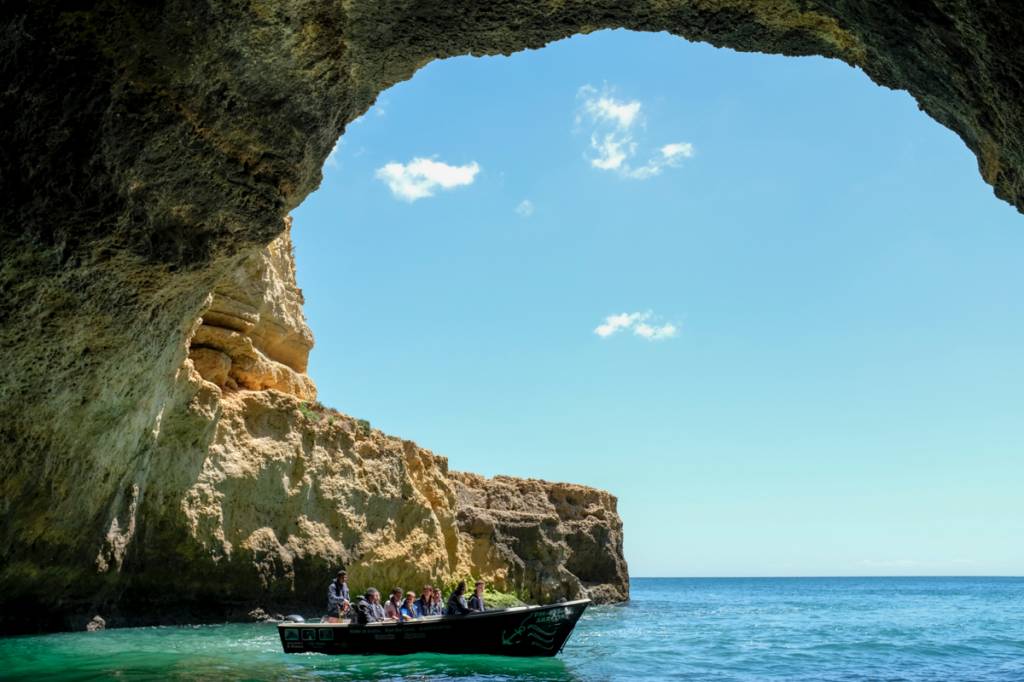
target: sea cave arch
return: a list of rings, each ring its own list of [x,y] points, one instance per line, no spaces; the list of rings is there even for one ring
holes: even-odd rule
[[[201,451],[212,427],[196,415],[222,413],[214,397],[183,388],[181,373],[202,312],[210,307],[211,293],[281,233],[284,216],[317,187],[323,163],[347,124],[367,110],[379,93],[433,60],[458,55],[506,54],[604,28],[658,31],[743,51],[826,56],[860,67],[879,85],[908,91],[927,114],[959,135],[978,158],[979,171],[1000,198],[1024,212],[1024,48],[1018,39],[1024,24],[1024,9],[1010,1],[888,3],[839,0],[707,0],[590,2],[275,3],[169,3],[141,8],[106,1],[86,10],[39,3],[4,9],[0,70],[9,86],[0,100],[4,120],[16,122],[0,131],[0,177],[4,190],[0,282],[0,342],[5,360],[0,369],[0,506],[6,518],[0,535],[0,583],[6,613],[33,612],[32,627],[67,627],[98,603],[121,609],[127,617],[160,606],[140,598],[155,579],[177,580],[188,593],[206,599],[200,572],[176,573],[185,558],[217,563],[216,548],[193,543],[162,509],[182,507],[184,493],[199,496],[186,523],[193,530],[214,521],[217,486],[195,488],[208,463]],[[251,571],[224,600],[248,604],[280,567],[260,543],[274,539],[255,536]],[[300,375],[304,364],[283,340],[273,352]],[[245,422],[250,433],[273,433],[273,419]],[[294,532],[319,537],[320,528],[295,523]],[[303,470],[284,468],[277,475],[303,478]],[[25,629],[4,616],[3,629]],[[307,510],[297,507],[287,513],[305,519]],[[299,573],[321,568],[299,563]]]

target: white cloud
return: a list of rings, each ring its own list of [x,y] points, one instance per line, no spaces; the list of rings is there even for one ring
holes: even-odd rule
[[[638,323],[633,328],[634,334],[649,340],[659,340],[675,337],[677,332],[677,327],[671,323],[667,323],[659,326],[653,326],[646,323]]]
[[[597,90],[591,86],[585,85],[580,90],[580,94],[586,95],[583,106],[585,111],[592,119],[613,122],[618,128],[627,129],[636,121],[642,107],[641,102],[634,100],[627,102],[618,101],[611,97],[607,90],[602,94],[597,96]]]
[[[454,166],[427,158],[418,157],[406,164],[391,162],[376,170],[376,177],[386,182],[395,197],[410,202],[423,198],[433,196],[437,189],[449,190],[461,186],[472,184],[481,167],[475,162],[460,166]]]
[[[694,153],[693,145],[689,143],[671,143],[661,147],[661,152],[664,158],[670,160],[675,159],[680,157],[691,158]]]
[[[674,167],[679,166],[683,158],[691,158],[694,154],[693,145],[689,143],[671,143],[661,147],[660,151],[661,155],[652,158],[642,166],[627,170],[625,174],[632,179],[645,179],[660,174],[665,167]]]
[[[588,159],[592,167],[602,170],[614,171],[627,178],[641,180],[660,174],[664,168],[678,166],[684,158],[690,158],[695,154],[692,143],[676,142],[663,145],[649,160],[637,167],[634,162],[639,146],[635,138],[635,128],[644,126],[645,122],[642,112],[642,103],[636,100],[624,101],[615,99],[608,87],[600,92],[591,85],[583,85],[577,95],[582,101],[575,118],[577,126],[582,127],[585,122],[589,123],[592,130],[590,137],[591,154]]]
[[[604,323],[595,328],[593,332],[602,337],[607,337],[623,329],[627,329],[643,318],[645,314],[639,313],[621,313],[607,316]]]
[[[605,318],[604,322],[594,329],[593,332],[604,339],[621,331],[632,329],[634,335],[651,341],[668,339],[676,336],[679,328],[672,323],[658,324],[652,324],[648,322],[653,316],[653,312],[644,312],[622,313],[610,315]]]
[[[604,170],[615,170],[621,168],[627,157],[635,151],[635,145],[628,136],[622,137],[618,136],[614,133],[607,133],[600,142],[596,134],[591,136],[591,147],[598,152],[597,156],[591,159],[591,166]]]
[[[533,203],[528,199],[524,199],[516,206],[515,211],[517,214],[525,218],[531,216],[534,212],[535,208]]]
[[[641,180],[649,178],[660,174],[664,165],[653,160],[640,167],[627,170],[624,174],[628,178]]]

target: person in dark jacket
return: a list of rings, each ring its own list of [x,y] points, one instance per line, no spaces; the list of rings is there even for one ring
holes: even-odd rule
[[[327,609],[327,617],[336,619],[343,617],[342,610],[343,603],[350,601],[349,589],[347,583],[347,573],[343,570],[339,570],[334,580],[330,583],[328,588]]]
[[[456,589],[449,597],[447,605],[447,615],[465,615],[472,612],[468,606],[465,599],[464,594],[466,590],[466,585],[465,581],[460,581]]]
[[[370,623],[381,622],[385,620],[383,608],[380,603],[380,592],[375,588],[371,587],[358,600],[354,608],[354,619],[357,624],[364,625]]]
[[[484,581],[478,580],[475,584],[475,589],[474,593],[470,598],[468,604],[469,609],[474,612],[483,612],[486,610],[484,602],[484,591],[485,585]]]
[[[416,605],[421,615],[427,615],[427,611],[431,600],[433,589],[430,585],[425,585],[420,596],[416,601]]]

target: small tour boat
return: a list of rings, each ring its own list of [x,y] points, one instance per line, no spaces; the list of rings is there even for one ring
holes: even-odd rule
[[[433,616],[400,623],[393,621],[363,625],[328,623],[282,623],[278,625],[280,639],[285,653],[315,652],[329,654],[406,654],[426,652],[452,654],[479,654],[513,656],[553,656],[560,652],[579,618],[590,603],[589,598],[543,606],[523,606],[458,616]]]

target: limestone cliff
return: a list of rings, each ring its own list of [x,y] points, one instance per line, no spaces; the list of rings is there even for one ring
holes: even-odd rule
[[[193,329],[187,357],[176,374],[174,388],[152,432],[151,450],[93,539],[100,547],[91,561],[61,575],[62,605],[56,625],[75,626],[99,610],[111,625],[242,617],[256,606],[280,611],[320,609],[326,582],[337,567],[348,566],[352,585],[386,588],[481,576],[496,588],[541,601],[590,595],[600,602],[628,598],[628,579],[622,554],[621,527],[612,495],[580,486],[450,473],[445,458],[314,402],[315,388],[305,371],[313,339],[302,315],[302,296],[296,285],[288,225],[268,247],[245,256],[215,288]],[[54,583],[23,584],[41,602]],[[47,565],[20,564],[19,571],[44,573]],[[92,587],[72,598],[75,582]]]

